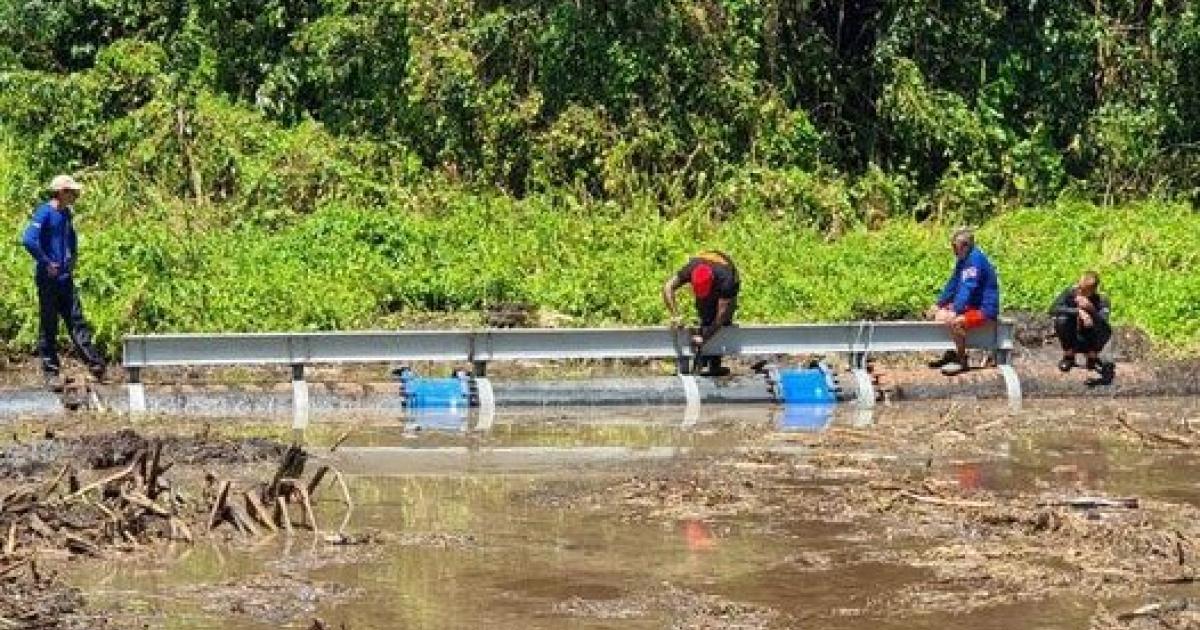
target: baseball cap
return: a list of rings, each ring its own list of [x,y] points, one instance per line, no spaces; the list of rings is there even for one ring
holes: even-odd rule
[[[695,296],[699,298],[704,298],[708,296],[712,289],[714,273],[711,266],[706,264],[699,264],[694,267],[691,273],[690,282]]]
[[[61,174],[54,177],[51,181],[49,188],[51,192],[59,192],[65,190],[81,191],[84,187],[70,175]]]

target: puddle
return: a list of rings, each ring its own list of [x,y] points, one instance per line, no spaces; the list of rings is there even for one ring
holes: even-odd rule
[[[535,498],[609,492],[635,473],[651,482],[667,470],[706,466],[711,455],[794,450],[795,461],[755,455],[727,469],[733,475],[790,466],[837,470],[812,461],[864,452],[891,457],[881,465],[930,474],[928,479],[984,496],[1019,494],[1133,496],[1200,507],[1200,457],[1183,449],[1153,450],[1063,420],[1105,416],[1117,405],[1129,406],[1141,421],[1169,423],[1198,415],[1196,401],[1038,403],[1009,420],[1003,405],[981,406],[967,401],[974,424],[1001,421],[1042,423],[1012,435],[983,434],[966,438],[977,446],[965,456],[935,440],[913,441],[903,428],[946,425],[949,404],[880,408],[870,424],[840,408],[828,424],[770,409],[723,410],[692,424],[648,410],[574,416],[565,412],[500,416],[489,431],[407,431],[393,423],[362,424],[333,456],[346,473],[355,504],[349,531],[381,531],[384,543],[376,546],[334,547],[300,536],[232,546],[178,547],[151,562],[88,565],[70,576],[95,606],[112,610],[117,621],[167,628],[308,628],[319,617],[331,628],[597,628],[929,628],[1084,628],[1097,609],[1093,592],[1061,592],[1044,600],[955,607],[996,584],[941,574],[935,563],[905,565],[893,551],[935,544],[887,527],[826,518],[822,513],[788,510],[788,505],[689,516],[685,509],[661,518],[636,518],[626,503],[580,505]],[[340,520],[343,509],[331,493],[318,501],[318,519],[329,527]],[[852,488],[867,480],[819,479],[778,486],[779,493],[837,483]],[[317,443],[332,444],[346,425],[316,426]],[[803,448],[779,442],[793,437],[787,423],[805,425]],[[893,605],[927,597],[931,605],[889,614]],[[941,522],[932,534],[953,530]]]
[[[678,523],[669,527],[621,522],[618,518],[526,507],[516,499],[547,480],[511,475],[497,478],[455,477],[355,477],[350,480],[357,503],[353,527],[383,528],[414,535],[384,544],[377,555],[363,562],[317,566],[306,573],[315,582],[351,585],[363,591],[353,604],[319,608],[314,614],[354,628],[438,628],[475,627],[485,618],[490,628],[660,628],[672,611],[643,609],[639,619],[585,619],[557,611],[556,606],[567,600],[612,601],[660,591],[665,583],[693,588],[717,584],[731,576],[754,575],[779,552],[766,537],[744,532],[740,524]],[[117,603],[140,619],[169,616],[177,628],[257,628],[270,626],[241,615],[206,617],[199,601],[189,602],[184,590],[202,594],[214,586],[261,573],[280,558],[306,565],[304,544],[286,549],[275,543],[256,550],[220,551],[213,547],[186,552],[153,569],[112,566],[88,590],[96,603]],[[440,544],[435,534],[447,535],[454,544]],[[337,505],[322,504],[322,511],[336,511]],[[556,483],[580,483],[579,479],[563,479]]]
[[[947,472],[963,490],[1009,493],[1016,491],[1040,491],[1050,494],[1094,494],[1110,496],[1132,496],[1200,506],[1200,459],[1195,455],[1138,453],[1111,446],[1093,452],[1071,453],[1040,451],[1035,447],[1014,452],[1012,459],[953,463],[946,465]]]

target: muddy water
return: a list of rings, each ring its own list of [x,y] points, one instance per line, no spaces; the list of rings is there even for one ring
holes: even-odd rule
[[[1085,592],[1031,604],[995,606],[958,614],[939,612],[891,616],[878,604],[930,578],[930,569],[890,563],[882,550],[921,542],[849,523],[816,521],[804,514],[752,513],[729,517],[680,517],[665,521],[630,519],[617,505],[606,511],[555,507],[552,497],[605,487],[636,472],[648,474],[723,450],[789,448],[779,410],[738,409],[689,426],[674,418],[556,414],[501,419],[489,432],[411,430],[376,424],[362,427],[337,461],[347,471],[355,505],[347,531],[383,533],[380,545],[334,547],[304,536],[250,544],[182,546],[152,561],[91,566],[71,576],[95,604],[114,610],[117,621],[166,628],[307,628],[318,616],[332,628],[624,628],[1000,628],[1085,628],[1097,605]],[[1021,416],[1046,421],[1043,429],[987,440],[976,449],[929,451],[909,443],[895,453],[875,443],[865,450],[898,466],[924,465],[968,491],[1091,493],[1200,504],[1200,458],[1182,449],[1145,450],[1099,438],[1085,429],[1056,430],[1058,418],[1098,413],[1119,404],[1148,419],[1200,418],[1195,400],[1128,403],[1043,403],[1027,407]],[[860,417],[838,412],[831,424],[882,434],[903,423],[933,422],[946,415],[947,405],[881,409],[867,428]],[[318,505],[319,519],[328,529],[341,520],[345,509],[330,492]],[[1006,413],[998,406],[973,410],[988,416]]]

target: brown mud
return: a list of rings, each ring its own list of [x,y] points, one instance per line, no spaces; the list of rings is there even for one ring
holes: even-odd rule
[[[112,431],[103,431],[76,436],[61,436],[53,430],[47,429],[39,436],[0,447],[0,479],[27,477],[44,473],[54,467],[57,462],[69,460],[88,469],[104,469],[127,465],[140,452],[148,450],[155,439],[162,445],[162,454],[171,460],[183,464],[202,465],[208,463],[241,464],[276,460],[285,453],[286,445],[266,438],[252,438],[232,439],[210,435],[202,431],[190,436],[165,436],[158,438],[149,437],[131,429],[125,428]]]
[[[794,611],[778,628],[811,621],[823,626],[839,616],[881,619],[963,614],[1086,594],[1096,601],[1125,602],[1154,597],[1164,589],[1200,582],[1200,493],[1183,489],[1183,502],[1146,484],[1113,484],[1107,470],[1095,470],[1096,452],[1113,451],[1150,457],[1181,456],[1196,470],[1190,451],[1200,445],[1200,413],[1193,405],[1183,416],[1165,419],[1144,411],[1102,408],[1075,413],[1069,407],[1030,418],[997,416],[981,407],[954,402],[942,405],[940,413],[906,422],[880,422],[867,430],[837,426],[823,433],[775,435],[773,441],[810,446],[809,457],[782,456],[770,450],[687,461],[629,477],[591,492],[561,493],[547,488],[528,497],[532,502],[599,515],[618,512],[623,520],[667,525],[684,522],[718,523],[753,518],[771,535],[785,536],[795,520],[852,526],[880,544],[864,549],[809,550],[786,557],[765,570],[776,575],[825,575],[852,567],[906,567],[921,572],[902,585],[835,611]],[[1181,605],[1176,601],[1135,614],[1111,615],[1098,608],[1093,627],[1196,627],[1196,604]],[[1026,456],[1066,450],[1039,466],[1032,480],[997,476],[987,461],[998,445],[1012,445],[1014,440],[1039,442],[1042,448]],[[610,615],[606,607],[574,609],[573,614]],[[754,590],[739,586],[729,592],[755,598]],[[1128,495],[1139,486],[1150,496]],[[1071,449],[1088,454],[1072,458]]]
[[[103,617],[83,614],[84,598],[79,589],[66,584],[55,574],[39,570],[35,562],[24,562],[19,565],[9,565],[0,576],[0,621],[1,626],[13,628],[36,629],[80,629],[105,627]]]
[[[232,436],[232,429],[173,436],[168,427],[121,429],[99,422],[46,429],[0,450],[9,463],[0,484],[5,506],[30,506],[0,520],[0,538],[16,522],[14,552],[0,554],[0,587],[6,594],[0,616],[36,627],[107,627],[256,628],[476,627],[511,628],[864,628],[1025,627],[1101,629],[1195,627],[1200,546],[1200,404],[1191,399],[1104,401],[1074,399],[1031,403],[1019,414],[976,399],[879,407],[870,425],[852,425],[840,418],[822,432],[786,432],[750,416],[741,427],[700,423],[686,449],[666,459],[563,465],[547,472],[439,468],[390,476],[352,475],[341,492],[330,445],[356,449],[360,437],[333,437],[301,458],[277,441]],[[514,443],[569,450],[598,435],[571,427],[558,413],[541,434],[533,423],[480,435],[418,436],[393,455],[460,444],[476,454]],[[635,426],[598,437],[657,445],[680,436]],[[282,496],[290,515],[254,510],[250,496],[265,506]],[[159,475],[169,487],[151,498],[153,470],[170,465]],[[193,535],[188,543],[170,519],[178,518]],[[138,472],[103,481],[131,467]]]

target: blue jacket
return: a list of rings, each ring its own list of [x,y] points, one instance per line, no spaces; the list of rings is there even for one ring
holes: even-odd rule
[[[945,306],[950,305],[956,314],[961,314],[969,308],[980,309],[988,319],[997,319],[999,315],[999,285],[997,275],[994,268],[984,253],[976,246],[962,259],[957,261],[952,274],[942,290],[937,301],[939,305]]]
[[[73,225],[70,207],[56,209],[46,201],[36,208],[24,232],[22,241],[24,246],[36,262],[36,276],[39,281],[50,279],[47,268],[50,263],[57,263],[59,268],[58,280],[65,281],[69,279],[77,256],[77,238]]]

